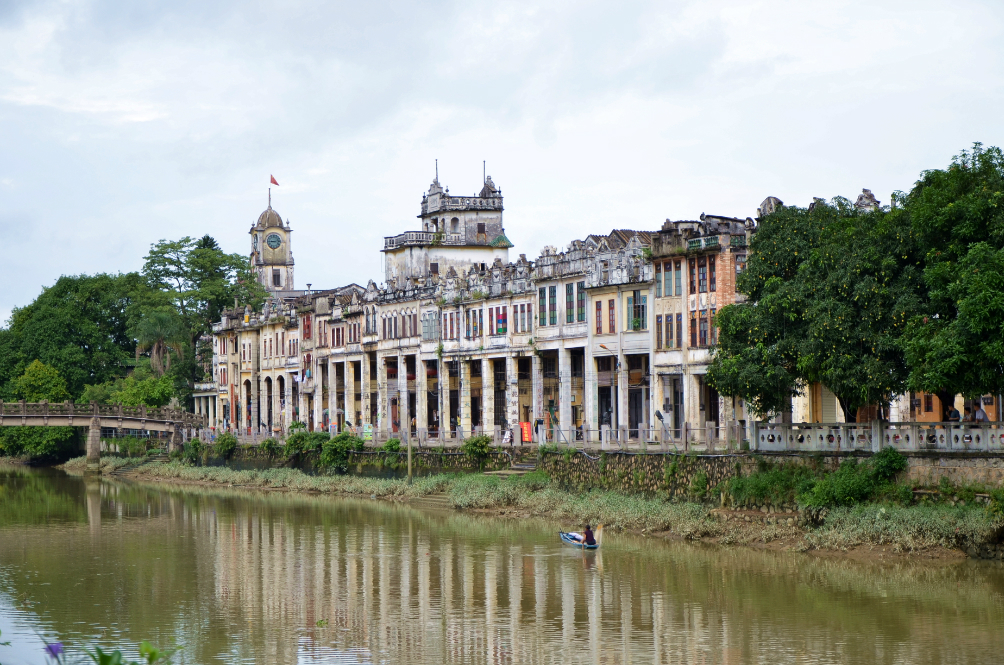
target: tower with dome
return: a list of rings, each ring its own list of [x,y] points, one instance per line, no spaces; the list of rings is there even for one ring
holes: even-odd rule
[[[294,291],[294,261],[291,249],[291,228],[269,204],[268,208],[262,212],[257,221],[251,228],[249,232],[252,238],[251,267],[260,283],[272,294]]]

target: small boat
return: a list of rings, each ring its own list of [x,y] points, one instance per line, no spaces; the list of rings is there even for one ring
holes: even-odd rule
[[[587,545],[578,539],[582,535],[577,533],[563,532],[558,532],[562,542],[568,545],[585,550],[594,550],[599,548],[602,531],[602,525],[597,527],[594,533],[595,544],[591,545]]]

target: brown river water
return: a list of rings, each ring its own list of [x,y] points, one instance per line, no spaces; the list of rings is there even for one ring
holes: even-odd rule
[[[74,661],[85,646],[117,647],[136,658],[135,644],[144,639],[162,647],[180,645],[175,663],[732,663],[963,664],[1004,662],[1004,569],[997,563],[968,561],[934,564],[907,561],[875,563],[658,540],[607,532],[601,551],[583,554],[558,543],[556,523],[466,515],[442,507],[398,505],[381,501],[136,484],[67,477],[58,471],[0,470],[0,639],[0,664],[45,663],[44,642],[63,642]]]

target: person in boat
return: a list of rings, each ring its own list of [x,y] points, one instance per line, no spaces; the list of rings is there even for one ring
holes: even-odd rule
[[[583,532],[581,533],[573,532],[569,534],[571,536],[579,542],[591,547],[596,544],[595,538],[590,525],[587,524]]]

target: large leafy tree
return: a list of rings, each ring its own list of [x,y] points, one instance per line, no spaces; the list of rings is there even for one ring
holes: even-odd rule
[[[64,276],[47,289],[31,304],[14,310],[7,328],[0,330],[0,385],[6,400],[14,396],[14,381],[36,360],[54,367],[66,381],[67,389],[72,397],[80,396],[85,384],[105,382],[125,373],[125,365],[134,352],[134,342],[128,331],[127,313],[133,302],[133,293],[141,281],[136,273],[122,275]]]
[[[73,427],[54,427],[10,426],[0,428],[0,454],[14,456],[22,456],[48,458],[66,455],[73,447],[76,440],[76,433]],[[51,402],[61,402],[69,397],[66,381],[55,367],[35,360],[28,365],[23,374],[12,381],[13,397],[31,402],[47,400]]]
[[[747,296],[747,302],[725,307],[718,313],[719,343],[708,371],[709,379],[722,394],[744,397],[752,411],[760,416],[786,411],[792,397],[808,382],[820,381],[835,393],[847,417],[853,420],[859,407],[884,402],[905,386],[908,369],[898,340],[910,316],[917,311],[923,293],[914,238],[908,218],[902,210],[861,211],[839,197],[828,204],[818,201],[808,208],[781,207],[763,220],[752,242],[746,271],[739,277],[738,290]]]
[[[913,318],[904,335],[904,345],[911,368],[909,380],[911,388],[938,394],[945,405],[956,395],[1001,394],[1004,390],[1004,153],[998,148],[975,144],[972,150],[961,152],[946,169],[926,171],[905,198],[905,205],[926,252],[924,278],[930,294],[924,311]]]
[[[908,215],[903,210],[858,212],[845,201],[837,199],[834,220],[825,226],[815,247],[800,268],[796,282],[802,291],[803,317],[807,327],[799,345],[799,374],[807,381],[824,383],[835,395],[851,421],[860,407],[876,404],[883,408],[891,398],[906,389],[908,373],[901,337],[908,322],[920,309],[925,296],[920,256]]]
[[[152,246],[145,260],[142,272],[147,288],[137,302],[132,319],[132,332],[143,347],[150,349],[152,369],[157,373],[161,360],[166,372],[173,350],[176,359],[170,373],[174,381],[175,394],[184,403],[188,401],[194,383],[203,379],[205,373],[199,359],[199,340],[211,330],[211,325],[219,319],[224,308],[236,302],[258,307],[264,302],[265,290],[255,279],[246,256],[224,252],[209,235],[196,239],[187,236],[175,241],[162,240]]]
[[[219,320],[222,310],[237,299],[240,303],[258,307],[264,302],[265,292],[253,277],[246,255],[224,253],[213,238],[207,235],[197,240],[187,236],[175,241],[162,240],[152,246],[141,271],[154,292],[145,307],[149,309],[168,302],[179,317],[189,337],[189,344],[193,346],[200,336],[209,331],[212,323]]]

